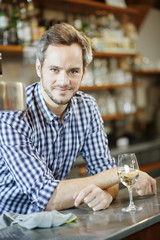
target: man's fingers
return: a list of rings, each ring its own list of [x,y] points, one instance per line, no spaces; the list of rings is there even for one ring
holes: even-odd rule
[[[147,173],[140,171],[140,175],[138,180],[137,181],[134,185],[134,187],[139,195],[141,196],[153,193],[154,194],[156,194],[157,193],[156,180],[147,174]]]
[[[75,201],[74,204],[75,206],[79,206],[84,200],[84,199],[92,190],[92,185],[90,185],[80,191],[77,195],[75,193],[74,196],[76,195]]]
[[[79,192],[77,195],[77,197],[75,199],[74,204],[76,207],[80,205],[83,201],[84,197],[83,193]]]
[[[74,204],[76,207],[80,205],[83,202],[88,205],[88,207],[92,208],[94,212],[95,211],[101,210],[107,208],[110,204],[113,198],[112,197],[108,192],[101,189],[96,186],[97,185],[92,184],[83,189],[78,193],[75,193],[74,196],[75,200]]]

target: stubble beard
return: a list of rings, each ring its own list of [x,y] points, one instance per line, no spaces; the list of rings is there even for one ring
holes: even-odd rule
[[[68,98],[68,99],[64,99],[58,100],[58,99],[54,97],[54,93],[51,92],[54,90],[54,87],[50,87],[50,89],[48,89],[44,86],[43,81],[42,79],[42,83],[44,91],[47,95],[55,104],[60,105],[65,105],[69,103],[71,99],[76,93],[78,91],[75,91],[72,87],[71,89],[73,92],[71,96],[69,97]],[[65,98],[65,94],[64,97]]]

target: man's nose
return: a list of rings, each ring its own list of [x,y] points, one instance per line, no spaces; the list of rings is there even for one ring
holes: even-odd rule
[[[64,86],[68,85],[70,81],[69,78],[68,74],[64,71],[62,71],[59,77],[59,84],[63,86]]]

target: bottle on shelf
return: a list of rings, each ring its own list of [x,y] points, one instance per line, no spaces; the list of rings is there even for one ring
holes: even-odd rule
[[[37,18],[35,6],[33,0],[27,0],[28,4],[27,5],[27,13],[30,26],[31,33],[31,37],[32,45],[36,45],[37,41],[38,43],[39,37],[39,27],[38,18]]]
[[[0,44],[5,45],[7,45],[9,40],[9,22],[8,13],[8,9],[6,4],[4,5],[2,4],[2,0],[0,0]]]
[[[88,17],[85,13],[82,17],[82,31],[87,35],[89,35],[90,29]]]
[[[9,44],[18,45],[16,44],[21,44],[20,39],[18,37],[18,30],[20,18],[19,15],[18,3],[17,0],[13,0],[12,5],[12,12],[10,20],[9,29]]]
[[[2,53],[0,53],[0,79],[3,75],[2,74]]]
[[[82,21],[81,16],[77,15],[74,15],[74,17],[73,24],[75,28],[79,31],[82,31]]]
[[[19,8],[20,6],[20,13],[21,25],[19,31],[19,35],[23,34],[22,35],[22,45],[26,46],[31,45],[31,41],[32,39],[31,34],[31,30],[29,21],[27,13],[27,7],[25,3],[23,2],[21,2]]]
[[[27,0],[27,14],[29,18],[30,18],[34,17],[35,13],[35,8],[33,0]]]
[[[92,38],[97,36],[97,29],[96,16],[93,14],[92,13],[89,17],[89,28],[90,30],[88,35],[91,39]]]

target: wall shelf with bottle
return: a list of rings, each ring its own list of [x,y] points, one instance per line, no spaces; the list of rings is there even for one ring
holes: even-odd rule
[[[137,116],[139,116],[143,114],[144,112],[144,110],[140,109],[142,110],[137,110],[136,112],[127,114],[121,114],[123,113],[116,114],[106,115],[102,115],[102,119],[105,121],[115,120],[124,119],[124,118],[134,116],[132,117]]]
[[[18,56],[22,55],[24,47],[25,46],[17,45],[0,45],[0,52],[2,53],[6,53],[8,57],[10,55],[12,56],[13,53],[18,54]],[[115,57],[119,58],[126,57],[133,57],[137,54],[136,53],[132,53],[122,52],[123,53],[116,52],[118,53],[114,52],[99,52],[93,51],[93,55],[96,57],[102,57],[100,58],[105,57],[103,58],[108,57]],[[16,54],[15,57],[17,56]]]
[[[143,109],[137,109],[137,108],[134,102],[134,96],[133,91],[130,90],[128,93],[123,89],[131,89],[139,87],[142,84],[135,82],[130,82],[132,83],[116,84],[112,84],[102,85],[96,86],[98,85],[88,86],[82,86],[80,87],[80,91],[89,92],[96,98],[103,120],[106,121],[118,120],[130,117],[136,117],[141,115],[145,112],[144,111]]]
[[[80,89],[82,91],[86,90],[85,91],[105,90],[112,89],[127,88],[131,88],[138,87],[139,85],[139,83],[133,82],[132,83],[116,84],[98,85],[100,86],[96,85],[90,86],[81,86]]]
[[[8,35],[13,35],[13,30],[11,34],[10,32],[10,28],[17,31],[17,39],[15,42],[15,35],[11,41],[13,45],[17,41],[18,44],[25,44],[29,45],[30,44],[35,46],[39,38],[46,28],[54,23],[56,19],[44,19],[43,13],[45,9],[56,11],[60,11],[64,13],[63,19],[58,19],[58,21],[66,21],[73,24],[77,28],[77,21],[79,25],[80,20],[82,29],[77,29],[85,32],[92,39],[93,45],[93,49],[97,52],[100,50],[100,52],[105,52],[109,56],[116,56],[118,57],[124,54],[135,54],[135,48],[134,41],[130,40],[127,32],[130,31],[129,28],[134,28],[131,25],[131,21],[133,21],[133,16],[140,13],[135,9],[124,7],[126,8],[112,6],[107,4],[95,1],[73,0],[61,0],[57,1],[28,0],[27,1],[21,0],[5,0],[6,9],[5,7],[6,15],[11,20],[9,24],[6,28],[9,28],[9,31]],[[5,40],[5,45],[10,44],[10,37]],[[120,22],[124,23],[122,29]],[[105,27],[105,32],[101,29]],[[104,43],[105,39],[108,39],[106,43]],[[9,9],[12,5],[12,11]],[[130,21],[129,25],[125,24]],[[93,25],[90,29],[87,28]],[[85,23],[86,17],[88,18]],[[95,29],[96,26],[99,29]],[[101,55],[102,57],[102,53],[98,53]],[[115,17],[118,16],[118,19]],[[52,16],[54,17],[54,13]],[[102,22],[102,26],[100,26]],[[8,30],[4,30],[7,32]],[[98,18],[99,20],[95,19]],[[88,29],[90,32],[89,34]]]

